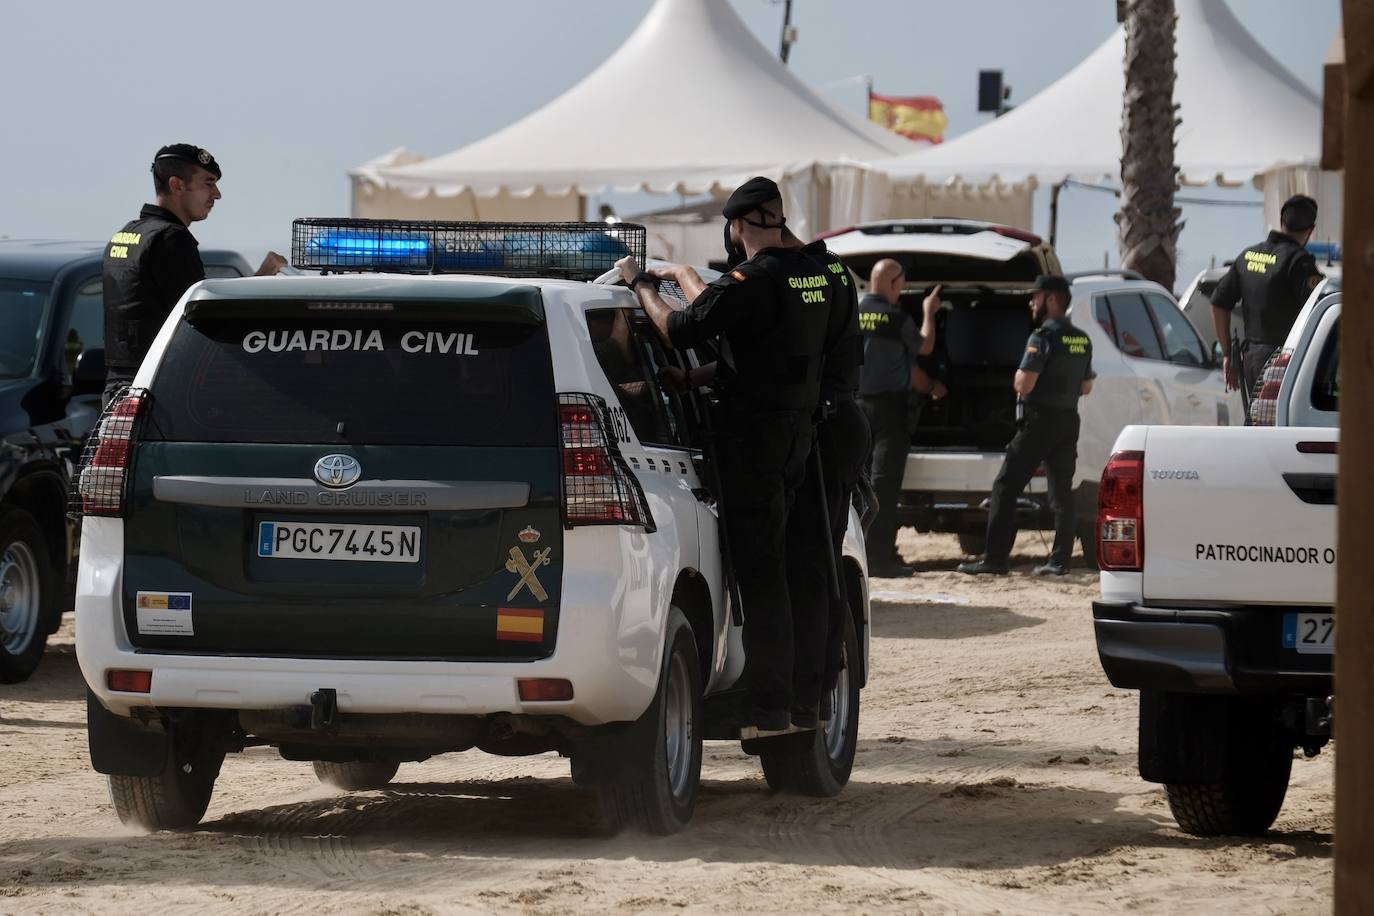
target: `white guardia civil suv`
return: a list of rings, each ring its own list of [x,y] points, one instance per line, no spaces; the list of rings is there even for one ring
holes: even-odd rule
[[[312,762],[320,779],[344,789],[380,788],[408,761],[474,748],[504,756],[556,752],[570,758],[574,781],[595,788],[608,819],[665,834],[685,826],[694,808],[704,739],[741,740],[742,627],[722,570],[716,505],[703,452],[705,398],[668,393],[658,385],[658,370],[698,356],[663,350],[629,291],[594,279],[627,251],[643,256],[643,228],[621,224],[433,224],[301,219],[296,223],[292,262],[325,275],[205,281],[191,288],[161,330],[133,385],[103,416],[82,465],[76,509],[82,516],[76,651],[90,691],[88,722],[92,764],[108,778],[119,818],[150,828],[190,826],[203,816],[225,753],[268,744],[288,759]],[[853,513],[839,575],[851,610],[843,636],[847,663],[822,729],[742,742],[761,758],[770,786],[833,795],[847,782],[855,753],[860,690],[868,670],[868,589],[859,527]]]

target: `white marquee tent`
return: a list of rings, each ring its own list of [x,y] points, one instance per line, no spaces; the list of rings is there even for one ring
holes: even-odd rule
[[[835,107],[811,90],[755,39],[726,0],[658,0],[631,37],[595,71],[544,107],[492,135],[450,153],[416,162],[410,152],[397,150],[352,171],[354,216],[473,219],[580,218],[584,196],[613,190],[721,196],[750,175],[764,174],[781,181],[791,224],[800,235],[879,216],[944,214],[975,217],[1012,212],[1023,225],[1030,220],[1030,189],[991,182],[941,190],[914,179],[895,189],[883,174],[870,171],[862,163],[892,157],[919,147],[914,143]]]
[[[1318,190],[1307,183],[1320,156],[1321,107],[1319,98],[1256,41],[1224,0],[1178,0],[1176,99],[1181,121],[1176,133],[1176,159],[1184,185],[1283,185],[1293,191]],[[1000,118],[945,143],[873,165],[898,183],[922,179],[933,185],[981,184],[992,180],[1054,184],[1067,178],[1093,183],[1120,178],[1120,130],[1124,81],[1124,29],[1118,29],[1102,46],[1056,82]],[[1322,222],[1339,234],[1340,206],[1323,207]]]

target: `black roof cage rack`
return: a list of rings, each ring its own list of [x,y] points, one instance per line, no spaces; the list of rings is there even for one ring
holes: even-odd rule
[[[295,268],[327,272],[380,272],[426,274],[479,274],[509,277],[528,277],[594,280],[628,254],[645,263],[646,229],[641,224],[589,222],[475,222],[338,218],[304,218],[293,220],[291,262]]]

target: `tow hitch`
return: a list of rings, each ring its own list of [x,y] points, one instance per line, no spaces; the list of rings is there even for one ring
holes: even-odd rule
[[[337,715],[337,693],[335,688],[322,688],[311,694],[310,701],[311,705],[310,724],[311,730],[319,732],[328,731],[335,727]]]

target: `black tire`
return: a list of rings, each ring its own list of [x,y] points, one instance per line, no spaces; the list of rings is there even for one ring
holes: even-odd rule
[[[320,782],[342,790],[355,791],[382,789],[391,783],[399,768],[399,762],[377,761],[362,761],[336,762],[316,760],[313,764],[315,775]]]
[[[1221,780],[1208,783],[1165,783],[1170,810],[1183,831],[1196,836],[1253,836],[1265,833],[1272,825],[1282,808],[1290,776],[1294,747],[1277,721],[1250,728],[1234,728],[1231,733],[1226,770]]]
[[[175,736],[168,743],[168,755],[161,772],[153,776],[110,775],[108,779],[111,798],[117,815],[123,824],[152,830],[189,828],[198,824],[207,809],[224,756],[224,749],[216,744],[206,745],[189,735]]]
[[[986,531],[962,531],[957,533],[958,542],[961,552],[968,556],[982,556],[986,550]]]
[[[766,781],[774,791],[794,791],[813,797],[832,797],[838,794],[849,781],[856,753],[860,706],[860,692],[858,671],[859,647],[853,618],[846,618],[843,637],[846,665],[832,697],[833,716],[828,725],[809,733],[783,736],[760,743],[764,748],[776,743],[776,749],[765,749],[759,754]]]
[[[697,797],[702,759],[702,673],[692,630],[682,612],[674,606],[669,614],[664,657],[656,694],[648,710],[624,737],[619,777],[598,783],[596,788],[603,826],[611,830],[632,828],[663,836],[681,831],[692,817]]]
[[[31,514],[21,508],[10,508],[0,513],[0,683],[17,683],[28,679],[42,660],[47,634],[53,630],[57,608],[57,586],[47,542],[37,522]]]

